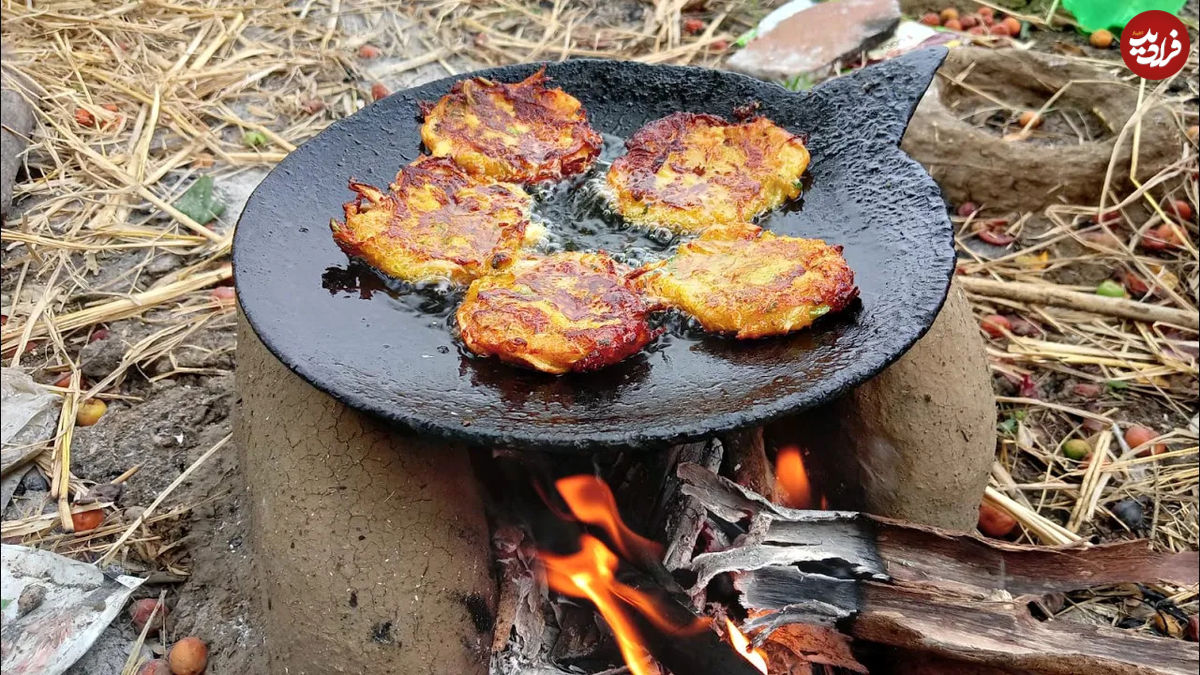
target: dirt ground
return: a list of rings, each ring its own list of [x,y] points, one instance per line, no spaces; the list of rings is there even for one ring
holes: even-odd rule
[[[329,15],[330,3],[267,2],[243,12],[211,3],[184,8],[162,2],[143,9],[98,2],[110,15],[92,16],[88,3],[38,3],[38,9],[4,7],[5,72],[31,77],[42,92],[38,127],[5,225],[3,262],[4,364],[25,367],[38,381],[76,398],[98,383],[109,408],[97,424],[74,430],[70,469],[84,487],[107,483],[138,466],[107,513],[102,536],[86,537],[48,528],[14,541],[94,561],[178,476],[230,433],[234,408],[235,310],[225,277],[198,289],[179,286],[191,275],[216,270],[229,258],[229,234],[253,187],[288,150],[368,102],[373,84],[392,90],[498,63],[604,53],[655,60],[719,66],[732,42],[777,3],[690,2],[685,17],[720,22],[712,32],[692,37],[669,25],[679,14],[656,15],[666,3],[582,3],[578,6],[509,0],[489,9],[460,2],[417,2],[401,9],[368,0],[342,1],[338,16]],[[1000,314],[1022,320],[989,344],[1002,433],[997,459],[1017,484],[1079,484],[1087,468],[1061,455],[1064,440],[1079,437],[1093,444],[1108,431],[1072,409],[1153,428],[1164,458],[1112,482],[1080,534],[1097,542],[1146,535],[1162,550],[1195,550],[1199,543],[1196,477],[1196,332],[1036,307],[1010,299],[974,295],[978,316]],[[1080,290],[1114,278],[1148,302],[1195,312],[1198,268],[1196,217],[1182,223],[1186,242],[1168,249],[1137,249],[1175,199],[1197,205],[1195,140],[1185,141],[1184,129],[1197,123],[1196,55],[1193,51],[1189,75],[1164,90],[1171,145],[1147,151],[1160,155],[1148,201],[1128,181],[1115,186],[1105,203],[1121,203],[1121,216],[1097,224],[1096,200],[1023,208],[1019,195],[1006,205],[985,201],[979,214],[956,215],[963,274],[1010,280],[1050,282]],[[172,613],[169,635],[149,645],[156,649],[182,635],[200,635],[211,645],[210,673],[260,672],[261,640],[251,615],[245,509],[247,476],[238,468],[238,449],[227,443],[164,500],[156,512],[173,514],[148,525],[118,552],[110,569],[153,578],[136,595],[151,598],[166,588]],[[1034,19],[1024,46],[1103,70],[1119,70],[1117,51],[1095,49],[1075,30],[1043,30],[1037,21],[1049,4],[1015,2],[1017,16]],[[140,179],[160,201],[173,204],[199,174],[212,174],[224,212],[201,233],[127,187]],[[44,473],[29,471],[3,515],[6,526],[57,511]],[[137,634],[123,615],[74,673],[118,672]],[[1117,623],[1152,632],[1150,617],[1131,600],[1105,604],[1080,596],[1075,619]],[[1086,115],[1081,127],[1056,111],[1035,141],[1051,153],[1079,133],[1088,142],[1108,136],[1102,119]],[[1013,130],[1010,112],[976,100],[954,114],[997,138]],[[1027,489],[1029,512],[1064,524],[1071,517],[1079,495]],[[103,303],[157,288],[168,294],[150,309],[126,317]],[[1015,242],[996,247],[976,236],[984,219],[996,219]],[[1196,589],[1170,589],[1176,604],[1195,615]],[[17,328],[40,317],[60,327],[23,338]],[[101,305],[95,320],[63,325],[83,308]],[[910,17],[947,4],[904,2]],[[1131,522],[1117,506],[1130,500],[1145,514]],[[98,149],[117,166],[106,170],[85,149]],[[78,390],[58,380],[75,369],[83,380]],[[77,109],[101,119],[91,127],[76,124]],[[164,80],[164,73],[185,76],[178,91]],[[1186,9],[1195,42],[1196,1]],[[1105,247],[1109,228],[1125,245]],[[1139,295],[1130,274],[1153,287]],[[1042,543],[1022,528],[1017,539]],[[367,59],[364,44],[381,53]],[[1060,236],[1052,250],[1040,244]]]

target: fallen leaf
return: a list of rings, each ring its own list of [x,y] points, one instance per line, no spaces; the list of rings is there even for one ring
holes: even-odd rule
[[[225,211],[225,206],[214,198],[213,187],[213,178],[209,176],[201,176],[189,188],[174,204],[177,209],[198,223],[205,224],[219,217]]]
[[[1150,281],[1157,287],[1161,287],[1174,290],[1179,287],[1179,280],[1177,276],[1164,266],[1151,264],[1147,266],[1154,276]]]
[[[1042,270],[1048,267],[1049,251],[1044,250],[1036,255],[1025,254],[1016,257],[1016,262],[1023,267],[1034,270]]]
[[[269,141],[268,137],[263,132],[257,131],[251,131],[243,134],[243,142],[247,147],[256,148],[267,145]]]
[[[1014,315],[1009,317],[1010,329],[1013,334],[1025,337],[1035,336],[1043,333],[1042,329],[1035,323],[1020,316]]]
[[[1051,45],[1051,50],[1058,53],[1073,56],[1084,56],[1086,52],[1082,48],[1077,45],[1065,42],[1057,42]]]

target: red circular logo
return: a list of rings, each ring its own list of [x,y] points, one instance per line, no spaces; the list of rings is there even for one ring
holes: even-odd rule
[[[1190,42],[1186,27],[1180,19],[1165,11],[1151,10],[1136,15],[1121,32],[1120,41],[1121,54],[1127,66],[1137,75],[1149,80],[1162,80],[1177,74],[1183,67],[1190,51]]]

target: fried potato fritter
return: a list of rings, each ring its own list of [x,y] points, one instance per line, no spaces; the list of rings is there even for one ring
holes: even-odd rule
[[[462,339],[471,352],[555,374],[590,371],[614,364],[639,351],[659,333],[647,324],[647,315],[652,309],[631,286],[628,277],[630,270],[612,260],[607,254],[567,252],[544,257],[519,259],[505,270],[473,281],[456,315]]]
[[[753,225],[711,227],[693,241],[682,244],[672,258],[649,265],[639,270],[634,281],[653,296],[692,315],[709,331],[736,334],[737,338],[745,339],[784,334],[807,327],[824,314],[843,310],[858,294],[853,272],[842,255],[842,248],[818,240],[779,236]]]
[[[507,263],[523,248],[537,242],[544,230],[529,221],[531,198],[520,186],[469,175],[449,159],[424,156],[401,169],[388,192],[352,181],[349,188],[358,194],[357,199],[344,205],[346,223],[330,222],[335,241],[349,255],[358,257],[392,277],[414,282],[446,280],[464,284]]]
[[[595,161],[602,145],[602,137],[589,125],[586,113],[577,99],[558,88],[547,88],[544,69],[517,83],[498,83],[480,77],[457,82],[448,94],[432,105],[423,105],[425,120],[421,130],[422,140],[432,155],[449,157],[473,174],[489,176],[497,180],[524,183],[557,180],[586,171]]]
[[[678,112],[646,125],[626,141],[627,153],[613,162],[606,178],[615,195],[615,208],[627,221],[646,226],[664,226],[677,233],[698,232],[711,225],[743,223],[800,195],[800,180],[810,161],[802,139],[760,116],[736,124],[712,115]]]

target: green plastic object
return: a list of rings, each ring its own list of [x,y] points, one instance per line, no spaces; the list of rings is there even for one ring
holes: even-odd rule
[[[1088,33],[1101,29],[1108,29],[1118,33],[1133,17],[1142,12],[1150,10],[1163,10],[1176,16],[1185,4],[1187,0],[1062,0],[1062,6],[1073,14],[1081,28]]]

